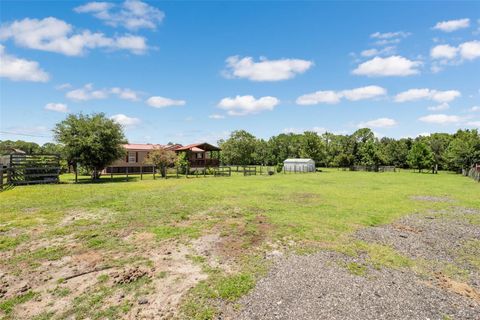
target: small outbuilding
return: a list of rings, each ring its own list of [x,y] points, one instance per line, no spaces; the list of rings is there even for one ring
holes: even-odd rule
[[[284,164],[284,170],[287,172],[315,172],[315,161],[312,159],[304,159],[301,158],[297,159],[287,159],[283,162]]]

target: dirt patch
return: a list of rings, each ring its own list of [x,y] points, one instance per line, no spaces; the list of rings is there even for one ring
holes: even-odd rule
[[[469,298],[474,300],[478,303],[480,303],[480,292],[465,283],[455,281],[451,279],[445,275],[441,273],[436,273],[435,275],[436,285],[442,288]]]
[[[187,245],[174,241],[158,242],[152,233],[137,233],[125,238],[135,248],[126,252],[113,252],[102,250],[86,250],[73,242],[68,242],[63,256],[43,261],[33,268],[27,265],[20,269],[20,273],[11,273],[12,269],[0,263],[0,293],[3,299],[8,299],[29,291],[35,292],[37,297],[15,307],[13,313],[14,319],[30,319],[42,313],[51,313],[61,317],[75,314],[74,303],[76,298],[94,296],[99,288],[106,288],[108,293],[98,310],[88,311],[94,313],[106,308],[126,303],[131,304],[129,314],[121,316],[130,319],[169,319],[176,315],[178,305],[186,292],[206,277],[201,268],[190,260],[189,256],[196,253]],[[41,245],[46,245],[60,239],[44,239]]]

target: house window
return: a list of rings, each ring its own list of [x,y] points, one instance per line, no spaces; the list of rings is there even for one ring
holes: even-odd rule
[[[203,159],[203,153],[201,152],[197,153],[196,154],[196,159]]]
[[[128,152],[128,162],[131,163],[135,163],[136,161],[136,152]]]

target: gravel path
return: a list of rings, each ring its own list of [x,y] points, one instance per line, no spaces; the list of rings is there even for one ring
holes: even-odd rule
[[[451,283],[443,284],[444,278],[425,280],[409,270],[376,269],[369,267],[364,275],[354,275],[345,268],[346,263],[354,262],[356,258],[347,257],[339,253],[322,252],[308,256],[292,256],[279,259],[267,277],[259,281],[255,289],[240,301],[241,311],[232,319],[316,319],[433,319],[469,319],[476,320],[480,319],[480,299],[468,297],[452,292]],[[478,211],[459,209],[455,212],[443,215],[434,214],[429,216],[413,215],[402,219],[390,225],[363,229],[356,236],[363,241],[380,243],[391,246],[406,256],[433,260],[437,263],[448,262],[453,264],[458,263],[455,252],[467,240],[480,239],[480,227],[469,224],[463,218],[465,214],[480,214]],[[479,284],[478,274],[472,270],[473,284]],[[479,293],[474,289],[468,287],[475,294]]]
[[[294,256],[278,263],[268,276],[259,282],[253,292],[241,301],[244,308],[238,319],[346,319],[443,319],[447,315],[454,319],[477,319],[480,314],[480,306],[466,298],[423,283],[410,273],[384,269],[380,270],[369,270],[366,276],[355,276],[333,261],[344,260],[340,255],[324,252],[309,256]]]

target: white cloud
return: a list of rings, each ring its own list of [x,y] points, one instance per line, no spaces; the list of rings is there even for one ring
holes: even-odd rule
[[[432,48],[430,52],[430,56],[434,59],[452,59],[456,57],[459,49],[455,47],[451,46],[447,44],[448,45],[438,45]]]
[[[210,117],[208,118],[218,120],[223,119],[226,117],[223,115],[217,114],[213,114],[208,116]]]
[[[95,17],[103,21],[108,25],[116,27],[121,26],[131,30],[137,30],[143,28],[152,29],[156,29],[157,25],[163,21],[165,15],[162,11],[155,7],[151,6],[144,2],[137,0],[125,0],[122,4],[118,4],[107,2],[91,2],[75,8],[74,11],[78,13],[90,13]]]
[[[363,50],[361,53],[362,56],[367,57],[378,55],[379,51],[378,49],[373,48],[371,49]]]
[[[260,58],[260,62],[255,62],[252,57],[247,57],[241,58],[238,56],[231,56],[226,59],[227,67],[224,73],[227,77],[244,78],[254,81],[278,81],[290,79],[294,77],[298,74],[302,74],[303,73],[313,66],[313,62],[299,59],[290,59],[268,60],[265,58]]]
[[[428,107],[428,110],[433,111],[437,111],[446,110],[450,108],[449,104],[445,102],[438,105],[434,106],[432,106]]]
[[[420,89],[410,89],[406,91],[402,92],[398,94],[394,97],[395,102],[404,102],[420,100],[424,99],[428,100],[432,100],[441,103],[445,103],[453,101],[456,98],[461,96],[460,92],[456,90],[450,90],[442,91],[434,90],[426,88],[422,88]]]
[[[387,91],[383,88],[378,86],[370,85],[372,86],[367,86],[348,90],[338,91],[318,91],[310,94],[306,94],[301,96],[297,98],[296,103],[300,105],[313,105],[322,103],[331,104],[335,104],[340,102],[342,98],[352,101],[356,101],[360,100],[376,98],[386,95]]]
[[[141,123],[141,120],[137,118],[133,117],[129,117],[123,114],[117,114],[110,117],[110,118],[119,124],[125,127],[132,127],[137,125]]]
[[[296,103],[300,105],[313,105],[322,103],[329,104],[335,104],[340,102],[341,100],[341,95],[337,92],[329,90],[330,91],[318,91],[310,94],[306,94],[301,96],[297,98]]]
[[[410,33],[402,31],[397,31],[399,32],[388,32],[384,33],[376,32],[370,35],[371,38],[382,39],[400,38],[404,38],[410,35]]]
[[[81,88],[68,91],[65,95],[68,99],[76,101],[83,101],[105,99],[113,95],[117,95],[120,99],[132,101],[139,101],[139,93],[128,88],[120,88],[116,87],[108,89],[107,88],[99,89],[94,89],[93,84],[90,83],[85,85]]]
[[[359,128],[365,128],[363,127],[374,128],[381,128],[392,127],[396,125],[397,125],[397,123],[394,119],[388,118],[379,118],[377,119],[368,121],[357,124]]]
[[[66,113],[69,111],[67,105],[62,103],[49,103],[44,106],[45,110],[48,110],[57,112]]]
[[[105,89],[96,90],[94,89],[92,84],[86,84],[83,88],[75,89],[67,92],[65,96],[69,99],[71,100],[78,101],[86,101],[91,100],[106,99],[109,95],[109,91]]]
[[[73,86],[69,83],[65,83],[57,85],[55,87],[56,90],[62,90],[71,88]]]
[[[135,54],[142,54],[147,50],[146,39],[143,37],[131,35],[116,36],[113,38],[105,36],[103,33],[93,33],[89,30],[85,30],[80,32],[74,32],[73,26],[61,20],[51,17],[40,20],[27,18],[3,25],[0,29],[0,40],[13,39],[16,45],[26,48],[59,53],[70,56],[81,56],[91,49],[100,48],[111,50],[128,50]]]
[[[480,106],[473,106],[470,110],[470,111],[475,112],[476,112],[480,111]]]
[[[446,32],[452,32],[460,29],[467,28],[469,27],[470,23],[470,19],[466,18],[465,19],[461,19],[453,20],[439,22],[432,28],[434,29]]]
[[[345,90],[341,91],[341,95],[347,99],[347,100],[354,101],[376,98],[382,96],[386,95],[387,91],[387,90],[381,87],[373,85],[369,86],[367,86],[353,89],[349,90]]]
[[[49,80],[49,76],[47,72],[40,68],[38,62],[19,58],[15,56],[11,55],[5,53],[5,47],[2,45],[0,45],[0,77],[8,78],[13,81],[23,81],[42,82],[46,82]]]
[[[430,115],[424,116],[419,118],[420,121],[428,123],[441,124],[457,123],[461,121],[461,117],[454,115],[436,114],[432,114]]]
[[[147,99],[146,103],[150,106],[156,108],[162,108],[172,106],[182,106],[186,104],[186,100],[176,100],[159,96],[153,96],[148,99]]]
[[[262,97],[258,99],[250,95],[240,96],[237,95],[235,98],[229,98],[231,97],[224,98],[218,103],[218,107],[227,111],[228,114],[234,116],[241,116],[250,114],[254,114],[258,113],[262,111],[270,111],[274,109],[280,102],[277,98],[269,96]]]
[[[386,76],[406,76],[418,74],[421,72],[417,69],[422,63],[418,61],[413,61],[408,59],[401,56],[391,56],[385,58],[377,57],[362,63],[358,67],[352,71],[353,74],[358,75],[362,75],[375,77]]]
[[[402,39],[407,37],[411,34],[409,32],[399,31],[397,32],[386,32],[384,33],[376,32],[370,35],[370,37],[377,40],[374,44],[381,46],[387,45],[396,44],[400,43]]]
[[[110,90],[111,93],[116,94],[117,94],[119,98],[126,100],[134,101],[138,101],[139,99],[138,93],[128,88],[121,88],[115,87]]]
[[[480,41],[476,40],[473,41],[465,42],[459,45],[459,47],[460,53],[463,59],[472,60],[479,58],[480,58]]]
[[[454,47],[449,45],[439,45],[432,48],[430,54],[433,59],[441,59],[443,64],[447,64],[450,61],[460,56],[460,60],[456,61],[457,64],[459,64],[465,60],[472,60],[480,58],[480,41],[476,40],[461,43],[458,47]]]
[[[376,56],[383,55],[387,55],[391,54],[395,52],[395,47],[393,46],[389,46],[379,50],[379,49],[374,48],[365,50],[361,52],[361,56],[366,57]]]
[[[470,122],[465,123],[469,126],[478,127],[480,128],[480,121],[473,121],[471,122]]]

